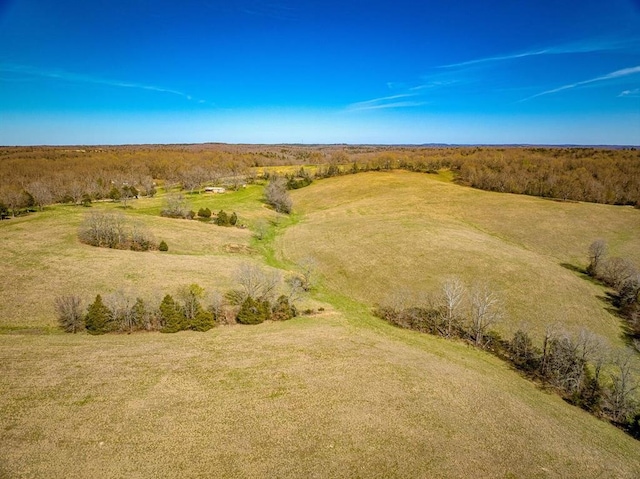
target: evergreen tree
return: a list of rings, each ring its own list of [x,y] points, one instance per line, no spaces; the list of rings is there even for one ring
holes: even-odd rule
[[[220,226],[228,226],[229,224],[229,217],[225,211],[221,210],[218,214],[216,220],[216,224]]]
[[[186,321],[178,306],[171,295],[167,294],[163,299],[159,307],[162,326],[161,332],[172,333],[185,329]]]
[[[202,218],[207,218],[207,219],[211,217],[211,210],[208,208],[200,208],[198,212],[198,216]]]
[[[270,318],[270,305],[268,301],[264,300],[257,300],[250,296],[248,296],[243,302],[237,317],[237,321],[242,324],[259,324]]]
[[[202,308],[199,308],[195,316],[191,322],[191,329],[203,332],[209,330],[215,326],[215,322],[213,313]]]
[[[135,303],[132,309],[132,320],[131,324],[132,328],[143,329],[146,325],[148,323],[149,315],[144,302],[141,298],[137,298]]]
[[[273,308],[272,315],[272,319],[275,321],[285,321],[297,316],[297,311],[294,305],[291,304],[286,296],[282,295],[277,299],[277,301]]]
[[[112,314],[108,307],[104,303],[99,293],[95,299],[95,300],[88,308],[85,318],[86,329],[91,334],[103,334],[109,332],[112,328]]]

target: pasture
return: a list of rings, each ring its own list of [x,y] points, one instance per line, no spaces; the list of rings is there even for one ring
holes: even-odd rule
[[[584,266],[587,245],[595,238],[606,238],[614,253],[640,260],[640,211],[628,208],[553,201],[467,189],[450,183],[447,177],[403,172],[385,172],[331,178],[292,193],[296,215],[286,219],[263,206],[260,185],[222,195],[195,195],[188,198],[193,208],[235,211],[248,228],[226,228],[200,222],[158,217],[164,197],[134,200],[126,211],[111,203],[97,203],[91,208],[56,206],[42,212],[0,223],[0,439],[0,477],[524,477],[638,477],[640,473],[640,442],[537,386],[491,355],[470,346],[393,327],[370,315],[371,308],[393,291],[402,290],[419,300],[423,292],[436,291],[441,279],[456,274],[468,282],[485,281],[500,293],[508,316],[497,327],[506,334],[525,321],[536,334],[551,322],[574,331],[583,326],[606,338],[615,347],[622,347],[620,320],[606,311],[602,289],[566,265]],[[98,336],[63,334],[57,327],[52,303],[57,295],[74,292],[89,301],[96,294],[125,290],[153,299],[192,282],[221,293],[235,286],[234,271],[247,262],[279,270],[284,278],[308,257],[315,261],[319,280],[301,304],[324,311],[285,322],[269,322],[254,326],[221,326],[207,332],[113,334]],[[87,211],[118,210],[169,244],[168,253],[100,249],[78,243],[77,231]],[[266,222],[271,229],[262,241],[253,237],[257,223]]]

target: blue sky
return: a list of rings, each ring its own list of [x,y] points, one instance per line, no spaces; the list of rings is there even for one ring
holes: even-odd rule
[[[0,145],[236,142],[257,143],[460,143],[617,144],[640,145],[640,0],[441,1],[313,0],[244,0],[222,2],[215,0],[116,0],[94,2],[85,0],[0,0]]]

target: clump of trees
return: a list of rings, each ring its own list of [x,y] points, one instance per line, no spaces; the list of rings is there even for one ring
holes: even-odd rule
[[[84,221],[79,231],[79,238],[81,242],[94,246],[118,249],[130,249],[136,251],[146,251],[157,248],[155,240],[152,234],[141,224],[128,222],[122,214],[101,211],[97,212],[92,212],[86,216]]]
[[[203,221],[211,221],[211,217],[216,216],[212,221],[219,226],[236,226],[238,223],[238,216],[234,211],[230,214],[221,209],[216,215],[214,215],[208,207],[199,208],[197,214],[191,210],[184,195],[172,193],[167,195],[165,202],[165,206],[161,212],[161,216],[172,218],[189,219],[193,219],[197,218]]]
[[[461,338],[469,341],[480,348],[492,348],[495,344],[495,333],[491,332],[491,328],[502,318],[503,312],[498,296],[485,285],[479,285],[469,288],[458,278],[453,277],[443,282],[439,297],[431,298],[429,306],[406,306],[404,300],[393,300],[377,308],[376,315],[392,323],[402,327],[449,338]]]
[[[268,320],[275,320],[280,321],[290,319],[298,315],[297,309],[288,296],[281,295],[274,301],[277,289],[282,280],[279,274],[275,271],[267,272],[255,265],[243,264],[236,273],[236,280],[240,287],[227,293],[227,297],[231,304],[240,306],[236,320],[242,324],[258,324]]]
[[[164,203],[164,207],[160,213],[163,217],[187,219],[192,219],[195,217],[195,213],[190,209],[183,194],[177,193],[171,194],[171,193],[166,196]]]
[[[505,340],[490,328],[502,315],[497,296],[485,286],[469,289],[456,277],[443,282],[439,294],[429,300],[427,306],[408,306],[406,299],[395,297],[378,307],[375,312],[380,317],[397,326],[443,337],[462,339],[477,347],[485,349],[508,361],[526,376],[558,392],[565,400],[615,424],[640,439],[640,404],[632,351],[613,355],[605,345],[605,341],[584,329],[574,336],[548,326],[541,344],[535,344],[526,328],[518,329],[510,340]]]
[[[218,226],[236,226],[238,221],[237,214],[234,212],[230,215],[223,210],[222,210],[217,213],[216,217],[215,222]]]
[[[287,189],[287,182],[283,177],[277,176],[272,176],[264,190],[264,196],[266,203],[273,207],[276,212],[290,214],[293,208],[293,203]]]
[[[63,330],[70,333],[86,332],[97,335],[115,332],[156,331],[171,333],[185,330],[206,331],[220,324],[258,324],[268,320],[273,321],[286,321],[298,315],[298,311],[294,303],[292,295],[278,294],[278,290],[282,282],[278,272],[268,272],[255,265],[243,265],[237,270],[236,277],[239,287],[222,296],[216,292],[208,295],[199,284],[191,284],[183,287],[173,294],[165,294],[159,304],[119,291],[104,297],[99,293],[85,309],[81,297],[73,295],[60,296],[55,299],[54,306],[58,321]]]
[[[625,319],[629,329],[629,334],[636,342],[636,346],[640,352],[640,270],[628,259],[608,255],[608,247],[604,239],[598,239],[591,244],[588,251],[589,261],[586,271],[590,276],[613,289],[612,302],[617,309],[621,317]]]
[[[552,387],[568,401],[627,430],[640,414],[637,392],[638,387],[633,369],[633,351],[613,354],[608,351],[602,339],[583,329],[576,337],[547,327],[541,346],[535,346],[526,330],[518,330],[510,341],[505,344],[504,350],[512,364],[527,375]]]
[[[313,180],[311,176],[308,171],[302,167],[294,174],[289,174],[285,175],[287,181],[286,185],[287,189],[292,190],[299,189],[307,186],[311,184]]]
[[[206,208],[200,208],[198,212],[198,217],[206,220],[211,218],[212,213],[210,209],[208,207]]]
[[[175,299],[167,293],[159,305],[154,306],[140,297],[135,297],[119,291],[104,298],[99,293],[83,313],[81,300],[78,296],[69,295],[56,298],[55,307],[59,323],[66,332],[75,333],[83,331],[96,335],[117,332],[151,331],[172,332],[183,330],[205,331],[215,326],[219,309],[213,301],[206,309],[202,304],[204,297],[204,290],[198,284],[192,284],[179,290]]]

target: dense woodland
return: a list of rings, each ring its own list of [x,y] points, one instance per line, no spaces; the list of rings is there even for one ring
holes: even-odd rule
[[[459,183],[486,190],[524,194],[568,200],[640,206],[640,150],[630,149],[535,147],[430,147],[261,145],[204,144],[200,145],[72,147],[0,147],[0,214],[5,217],[18,214],[26,209],[37,209],[53,203],[71,203],[80,204],[104,198],[123,199],[140,194],[153,195],[158,184],[193,192],[205,185],[220,184],[235,188],[264,174],[264,167],[289,165],[318,166],[313,177],[318,178],[374,170],[403,169],[422,172],[435,172],[442,169],[450,169]],[[301,178],[289,183],[289,188],[307,185],[312,178]]]

